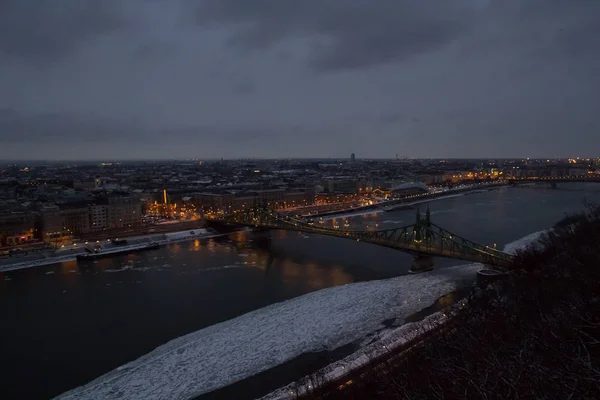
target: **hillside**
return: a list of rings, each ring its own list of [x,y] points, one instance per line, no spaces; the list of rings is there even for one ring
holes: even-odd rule
[[[342,390],[328,393],[327,398],[346,398],[359,399],[376,398],[399,399],[509,398],[564,399],[600,398],[600,207],[589,206],[585,213],[569,216],[560,221],[535,244],[517,254],[509,281],[472,290],[469,300],[469,305],[457,318],[456,329],[423,345],[380,370],[371,372]]]

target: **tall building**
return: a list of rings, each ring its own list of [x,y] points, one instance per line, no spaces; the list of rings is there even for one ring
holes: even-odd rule
[[[356,160],[355,153],[352,153],[350,157],[350,161],[351,163],[355,163]]]
[[[136,226],[140,225],[142,220],[142,213],[141,202],[139,198],[131,197],[127,196],[121,197],[114,196],[116,197],[110,197],[108,201],[108,224],[110,228],[120,228]]]
[[[82,202],[77,202],[73,203],[67,203],[59,205],[48,205],[41,208],[41,236],[45,242],[56,243],[69,239],[75,236],[89,232],[90,228],[90,217],[87,204]]]
[[[43,206],[41,210],[41,226],[42,240],[49,243],[60,242],[66,234],[66,227],[63,218],[61,217],[59,207],[53,204],[49,205]]]
[[[89,232],[90,227],[89,216],[89,212],[87,204],[79,203],[81,204],[74,204],[66,206],[59,206],[60,210],[60,215],[63,222],[63,228],[68,236],[77,236]]]
[[[89,206],[90,222],[90,230],[95,231],[105,230],[109,228],[109,210],[108,201],[97,201],[96,203]]]

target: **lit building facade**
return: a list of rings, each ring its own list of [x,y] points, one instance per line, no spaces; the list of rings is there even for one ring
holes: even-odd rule
[[[128,196],[126,197],[110,197],[108,201],[108,225],[110,229],[140,226],[142,222],[142,205],[140,199],[138,198]]]
[[[36,229],[35,224],[36,218],[34,214],[29,212],[11,212],[0,214],[0,247],[12,246],[35,241],[36,237],[35,233]]]

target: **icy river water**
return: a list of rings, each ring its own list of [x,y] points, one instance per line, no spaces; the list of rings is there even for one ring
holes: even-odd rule
[[[47,398],[64,394],[65,398],[246,398],[258,397],[320,365],[347,354],[387,325],[400,323],[474,277],[474,268],[460,261],[439,259],[432,274],[407,275],[412,258],[403,252],[344,239],[274,230],[269,245],[259,245],[252,233],[236,233],[222,238],[173,244],[156,250],[90,261],[76,261],[22,270],[0,273],[0,354],[4,367],[0,379],[1,398]],[[433,222],[467,239],[500,248],[534,232],[545,230],[566,214],[583,210],[585,202],[600,203],[600,184],[560,184],[557,190],[544,187],[508,187],[429,202]],[[328,226],[386,229],[414,223],[415,208],[377,214],[373,213],[327,221]]]

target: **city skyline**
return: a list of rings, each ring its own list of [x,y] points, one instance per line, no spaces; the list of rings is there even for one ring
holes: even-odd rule
[[[75,158],[53,159],[28,159],[12,158],[0,159],[0,165],[17,165],[30,163],[34,164],[55,163],[92,164],[104,164],[111,165],[112,163],[125,164],[143,162],[170,163],[179,163],[198,162],[202,163],[235,162],[257,162],[296,161],[300,162],[329,161],[352,163],[352,158],[348,157],[243,157],[221,158],[206,158],[191,157],[187,158],[99,158],[79,159]],[[542,161],[547,160],[548,162],[559,161],[589,161],[590,165],[596,164],[600,164],[600,157],[555,157],[551,158],[543,157],[536,158],[530,157],[499,157],[495,158],[481,157],[444,157],[440,158],[428,157],[402,157],[398,158],[386,157],[374,157],[370,158],[360,157],[355,157],[356,162],[363,161],[368,162],[373,161],[377,162],[398,161],[486,161],[521,161],[525,163],[529,161]]]
[[[600,144],[599,90],[600,2],[590,0],[430,1],[416,3],[407,1],[306,1],[302,2],[225,0],[187,1],[51,1],[35,4],[11,0],[1,3],[0,9],[0,100],[0,160],[96,160],[320,158],[347,159],[354,152],[358,159],[394,159],[396,153],[412,158],[595,158]]]

